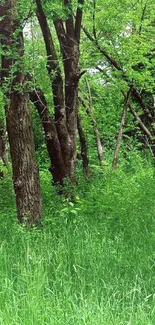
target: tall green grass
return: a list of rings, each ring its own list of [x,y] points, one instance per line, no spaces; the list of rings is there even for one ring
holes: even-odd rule
[[[106,170],[103,174],[98,171],[94,172],[94,177],[87,181],[79,180],[78,188],[75,194],[75,202],[73,203],[62,197],[56,196],[55,189],[51,189],[50,180],[43,171],[41,177],[44,202],[45,226],[43,231],[36,229],[26,232],[24,228],[17,226],[14,201],[10,180],[7,176],[0,184],[1,195],[0,200],[1,217],[0,238],[0,325],[7,325],[103,325],[155,325],[155,319],[155,181],[152,168],[142,166],[134,171],[125,172],[118,170],[112,173]]]

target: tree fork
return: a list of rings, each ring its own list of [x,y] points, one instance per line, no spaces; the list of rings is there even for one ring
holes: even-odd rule
[[[78,84],[79,80],[84,73],[85,72],[80,73],[79,64],[79,54],[80,35],[82,16],[82,10],[81,6],[84,4],[84,0],[79,0],[76,12],[76,18],[74,24],[72,9],[72,5],[71,1],[67,0],[64,1],[64,7],[68,13],[66,20],[58,19],[54,20],[54,24],[62,55],[64,72],[65,76],[63,81],[57,57],[57,54],[52,37],[48,23],[40,0],[36,0],[37,8],[37,16],[42,32],[46,48],[48,62],[47,60],[48,72],[51,80],[55,113],[55,123],[65,167],[65,176],[69,178],[72,183],[76,184],[75,175],[76,153],[77,109],[77,100]]]

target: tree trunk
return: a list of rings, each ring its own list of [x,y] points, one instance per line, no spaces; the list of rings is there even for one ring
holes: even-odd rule
[[[56,132],[55,137],[58,138],[58,144],[57,149],[61,154],[62,159],[63,159],[61,171],[56,169],[59,169],[59,167],[56,160],[51,157],[52,165],[51,172],[53,176],[53,181],[55,185],[55,173],[60,175],[61,178],[59,180],[60,184],[63,184],[65,178],[69,176],[68,170],[66,165],[66,161],[68,161],[69,149],[70,144],[69,141],[69,137],[66,124],[65,98],[64,97],[63,80],[61,70],[59,64],[55,47],[46,16],[43,10],[42,5],[40,0],[36,0],[37,8],[37,16],[42,33],[44,40],[46,49],[47,57],[47,69],[51,83],[51,86],[53,95],[53,99],[55,114],[55,126],[53,130],[52,129],[53,136]],[[51,143],[48,144],[52,147],[54,146],[53,140],[54,142],[54,137],[51,135]],[[52,149],[48,147],[48,152],[50,151],[52,154]]]
[[[8,103],[6,111],[6,119],[13,171],[13,181],[15,194],[16,198],[17,214],[19,222],[21,223],[25,220],[28,226],[39,221],[41,217],[41,199],[39,179],[39,175],[35,157],[34,143],[33,138],[32,128],[28,103],[27,91],[25,83],[25,77],[23,71],[23,56],[24,52],[23,37],[16,19],[18,13],[16,12],[15,5],[11,0],[7,0],[4,5],[0,5],[0,11],[2,16],[0,22],[0,33],[2,36],[2,46],[5,53],[2,58],[2,78],[4,91],[8,99]],[[13,68],[14,74],[11,76]]]
[[[64,73],[65,77],[63,79],[57,56],[57,54],[46,16],[43,9],[42,4],[40,0],[36,0],[37,8],[37,16],[45,43],[47,58],[47,69],[51,82],[55,115],[55,132],[57,132],[57,137],[59,141],[59,148],[57,147],[63,159],[63,171],[60,173],[62,176],[61,184],[67,176],[74,185],[76,183],[75,176],[76,152],[77,119],[77,100],[78,82],[83,73],[80,75],[79,62],[79,52],[80,34],[82,15],[82,7],[78,6],[76,14],[75,23],[73,21],[73,17],[71,11],[71,2],[67,0],[64,0],[64,5],[67,9],[68,13],[68,17],[64,22],[60,19],[55,19],[54,24],[62,54]],[[77,4],[82,6],[84,2],[83,0],[79,0]],[[57,164],[53,166],[53,171],[57,169]],[[53,160],[52,164],[54,164]],[[53,177],[54,179],[54,172]]]
[[[51,163],[51,167],[49,169],[53,176],[53,184],[56,185],[58,184],[63,185],[63,180],[65,176],[65,168],[59,141],[57,133],[55,124],[51,115],[48,108],[47,102],[41,89],[38,88],[30,92],[30,99],[35,106],[39,114],[44,132],[45,136],[45,140],[47,149],[50,159]]]
[[[83,106],[86,110],[86,112],[90,118],[90,120],[92,124],[94,132],[95,139],[97,150],[98,159],[101,166],[102,166],[103,156],[103,150],[101,141],[99,132],[96,119],[94,118],[92,109],[91,105],[87,105],[84,100],[81,96],[80,94],[79,99]]]
[[[0,161],[4,166],[8,167],[8,156],[7,145],[6,134],[6,130],[4,124],[4,120],[2,119],[0,119]],[[3,172],[4,171],[0,170],[0,177],[3,177]]]
[[[91,118],[94,129],[94,133],[96,141],[98,157],[100,163],[102,166],[103,156],[103,150],[100,137],[99,132],[97,125],[97,123],[93,115],[92,104],[92,99],[90,86],[88,81],[86,78],[86,84],[88,92],[89,107],[87,108],[87,112],[88,114]]]
[[[89,174],[89,170],[88,165],[89,161],[88,158],[87,147],[85,135],[83,130],[81,122],[81,117],[80,119],[79,113],[77,119],[78,132],[80,141],[81,151],[82,162],[83,166],[83,170],[86,176],[90,175]]]
[[[121,120],[119,132],[117,140],[116,150],[115,150],[113,162],[112,167],[114,169],[116,169],[118,161],[118,157],[121,145],[121,141],[123,133],[123,131],[126,119],[127,109],[129,102],[129,98],[130,90],[129,90],[126,96],[124,105],[122,114],[122,118]]]
[[[69,138],[70,145],[69,148],[69,158],[66,162],[68,168],[69,176],[73,183],[75,182],[75,177],[76,155],[76,145],[77,123],[77,114],[78,96],[77,98],[78,92],[78,87],[79,65],[79,53],[78,44],[74,42],[76,41],[69,38],[68,38],[68,44],[66,45],[68,50],[67,56],[68,57],[64,56],[64,60],[65,82],[65,97],[66,117],[66,121]],[[74,44],[71,43],[73,42]]]

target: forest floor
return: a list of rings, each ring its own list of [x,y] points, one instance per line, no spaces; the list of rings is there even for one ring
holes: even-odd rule
[[[139,167],[128,172],[118,170],[113,173],[109,171],[99,175],[99,171],[94,172],[93,178],[85,182],[81,179],[75,194],[75,202],[73,203],[55,194],[55,189],[51,189],[49,176],[45,172],[41,172],[41,177],[44,207],[45,221],[44,230],[34,229],[29,232],[17,225],[14,200],[11,183],[9,176],[0,182],[0,216],[1,220],[0,235],[0,325],[121,325],[155,325],[155,181],[152,167]]]

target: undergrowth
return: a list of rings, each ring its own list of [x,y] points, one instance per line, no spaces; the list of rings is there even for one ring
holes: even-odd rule
[[[51,187],[51,181],[49,175],[42,171],[41,176],[45,221],[44,230],[34,229],[28,232],[22,227],[17,224],[15,206],[10,177],[6,175],[0,184],[1,195],[0,200],[0,216],[1,220],[0,237],[0,325],[7,325],[103,325],[155,325],[155,319],[155,214],[155,197],[154,174],[151,166],[135,165],[129,170],[119,169],[113,172],[107,169],[103,171],[94,168],[91,178],[84,181],[80,176],[77,188],[74,192],[74,203],[61,196],[56,195],[56,190]]]

